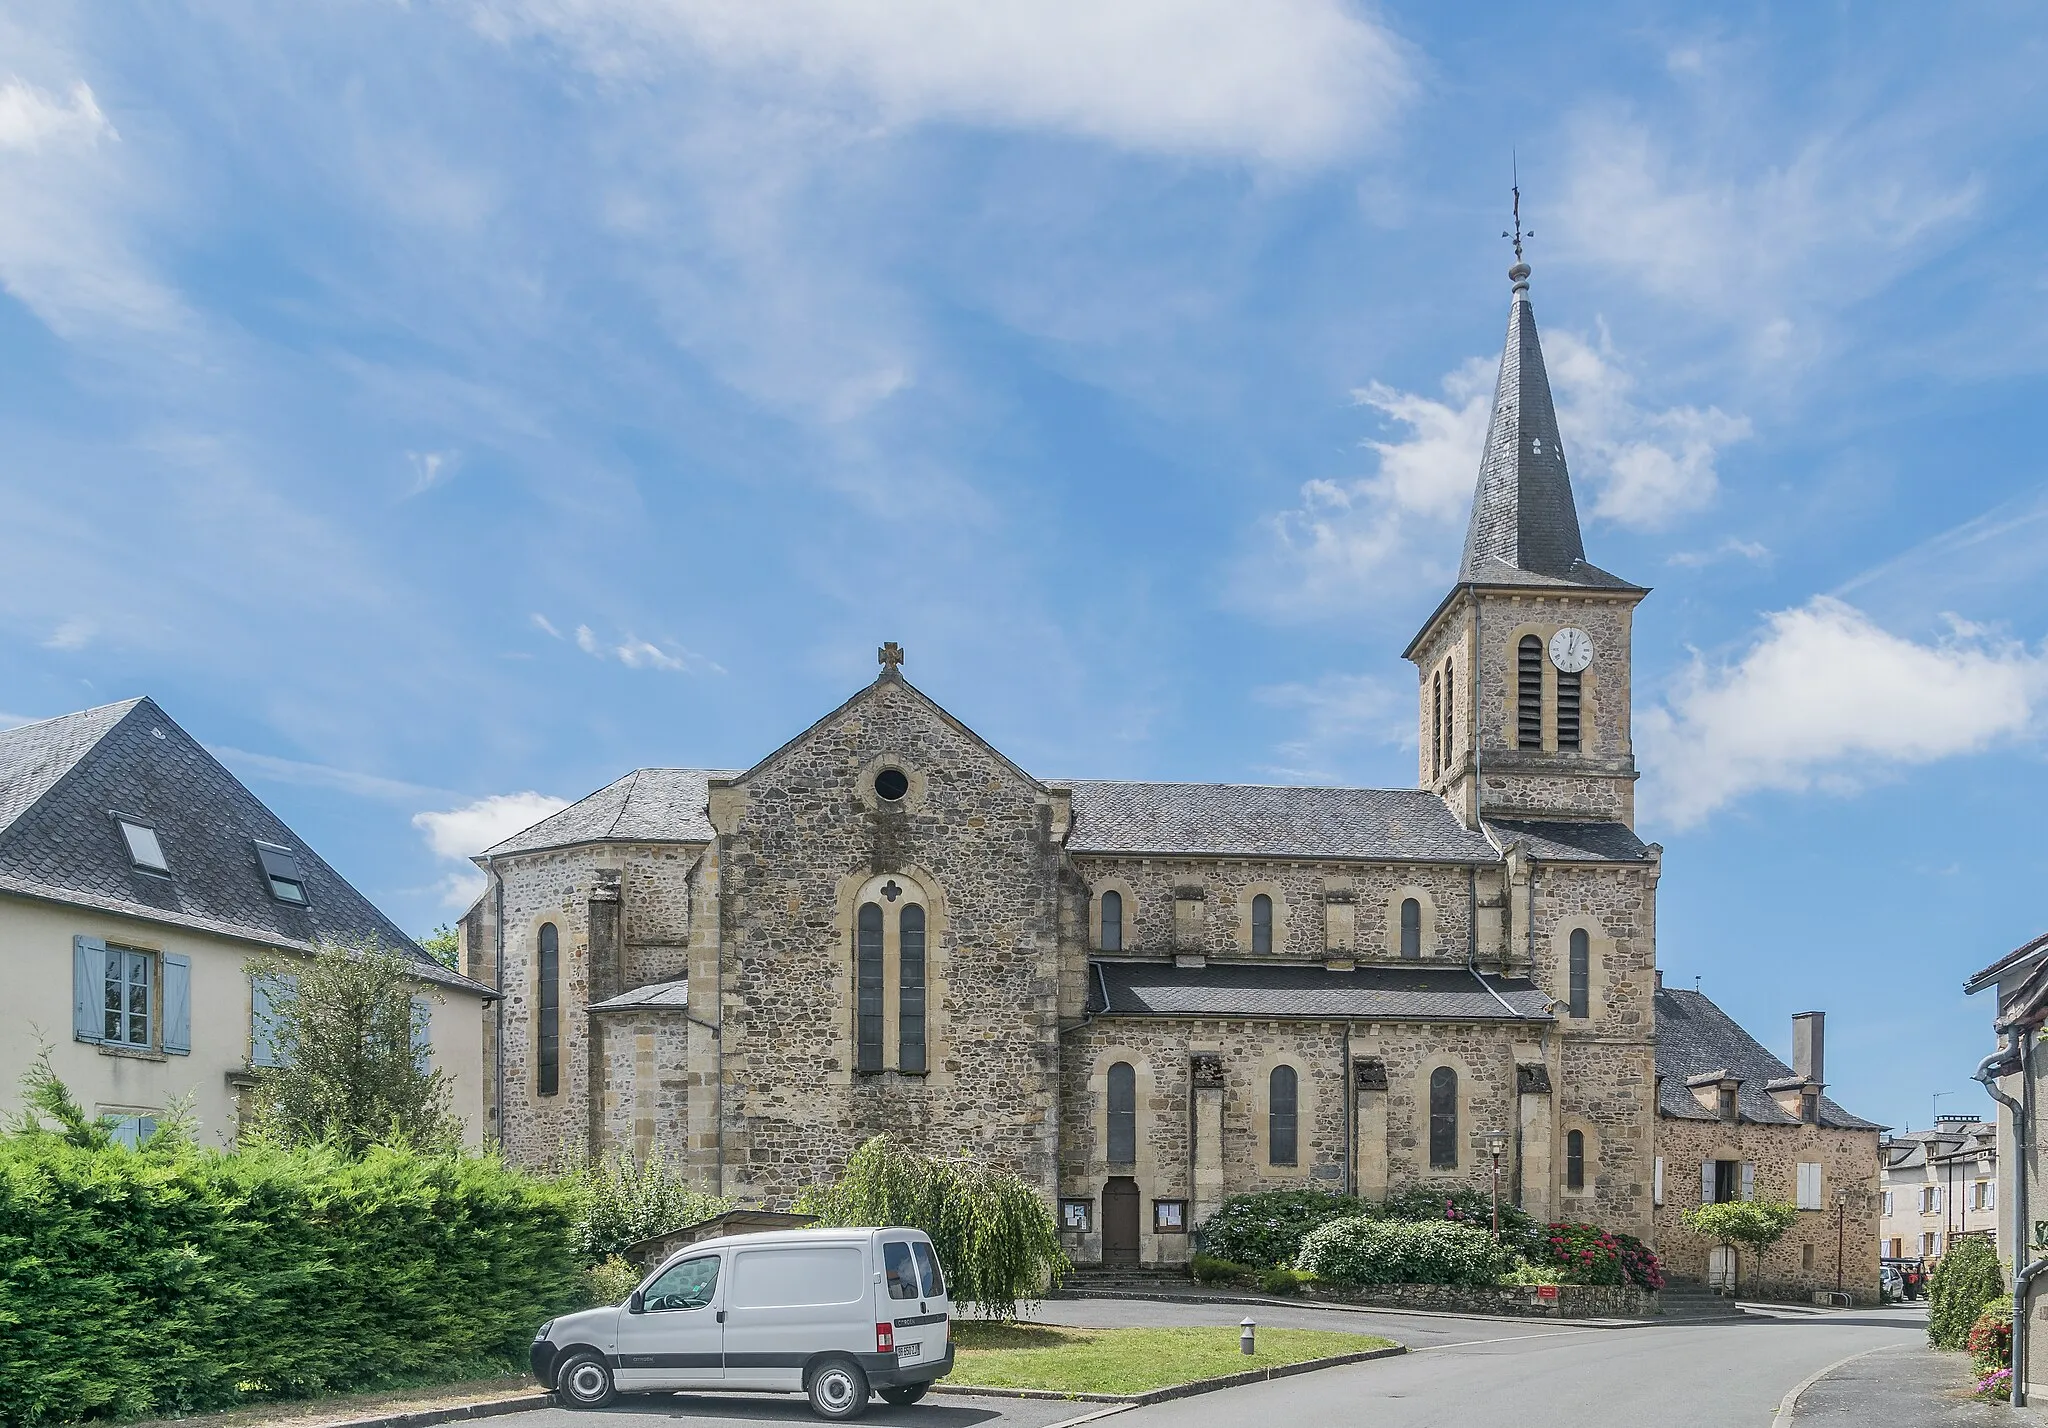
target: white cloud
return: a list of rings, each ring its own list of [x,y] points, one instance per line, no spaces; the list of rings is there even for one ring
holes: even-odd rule
[[[0,148],[32,152],[68,142],[80,142],[89,147],[103,139],[118,140],[118,133],[102,113],[90,87],[81,80],[73,84],[67,101],[58,99],[15,77],[0,87]]]
[[[677,672],[724,674],[724,668],[706,657],[685,649],[670,650],[630,634],[615,642],[602,639],[587,625],[578,625],[575,632],[576,644],[586,653],[600,659],[614,659],[631,669],[656,669]],[[551,625],[545,627],[553,634]]]
[[[1675,566],[1698,569],[1730,559],[1740,559],[1759,564],[1768,561],[1772,555],[1770,548],[1761,542],[1749,541],[1730,536],[1717,545],[1705,550],[1676,552],[1667,557],[1667,563]]]
[[[462,866],[446,871],[437,886],[445,906],[456,911],[467,907],[483,888],[486,879],[467,862],[472,856],[569,805],[566,800],[530,791],[490,796],[450,810],[418,812],[412,819],[437,857]]]
[[[1350,762],[1348,755],[1362,744],[1412,744],[1416,736],[1409,706],[1400,692],[1372,676],[1332,674],[1310,683],[1293,682],[1256,689],[1254,698],[1272,707],[1299,711],[1302,725],[1299,735],[1275,746],[1278,761],[1265,770],[1280,777],[1328,782],[1341,780]]]
[[[1979,751],[2028,731],[2048,683],[2048,658],[1958,621],[1948,639],[1921,644],[1881,629],[1860,611],[1830,596],[1817,596],[1803,606],[1771,614],[1755,643],[1734,662],[1715,666],[1698,657],[1664,705],[1644,710],[1636,721],[1637,744],[1650,780],[1645,802],[1680,827],[1696,824],[1718,809],[1757,790],[1847,792],[1905,767]]]
[[[563,638],[559,630],[542,614],[538,612],[532,612],[529,619],[535,628],[553,638],[558,640]]]
[[[1353,395],[1407,432],[1400,439],[1364,442],[1379,460],[1375,476],[1349,483],[1323,479],[1303,484],[1300,505],[1267,521],[1276,571],[1262,565],[1246,582],[1246,599],[1286,612],[1352,606],[1386,582],[1447,578],[1477,479],[1497,381],[1498,359],[1471,358],[1443,378],[1441,398],[1401,391],[1376,382]],[[1749,435],[1749,422],[1711,407],[1645,408],[1633,399],[1634,378],[1604,341],[1597,346],[1566,330],[1545,336],[1546,363],[1575,485],[1586,514],[1632,528],[1660,528],[1710,503],[1719,487],[1715,461],[1722,446]]]
[[[408,451],[406,455],[414,474],[414,480],[409,495],[420,495],[453,475],[459,460],[459,453],[452,451],[438,451],[418,452]]]
[[[1136,150],[1285,165],[1314,164],[1351,150],[1380,133],[1416,87],[1405,47],[1388,32],[1339,0],[1267,0],[1256,6],[1209,0],[847,0],[504,0],[482,11],[479,23],[502,38],[535,32],[566,40],[588,68],[617,81],[643,81],[677,54],[689,55],[774,92],[779,100],[838,113],[864,109],[866,122],[889,126],[949,122],[1067,134]]]
[[[355,796],[391,802],[413,802],[425,797],[442,796],[446,791],[395,779],[239,749],[234,747],[209,745],[209,751],[242,777],[298,785],[332,789]]]
[[[69,651],[85,648],[98,632],[97,624],[91,619],[81,616],[74,616],[61,622],[56,629],[43,643],[43,647],[54,650]]]

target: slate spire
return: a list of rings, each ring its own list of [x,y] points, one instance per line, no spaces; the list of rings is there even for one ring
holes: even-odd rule
[[[1518,242],[1517,260],[1508,273],[1513,286],[1510,318],[1495,400],[1459,576],[1460,582],[1485,581],[1502,567],[1570,581],[1583,580],[1588,573],[1580,527],[1528,291],[1529,266],[1520,259]]]

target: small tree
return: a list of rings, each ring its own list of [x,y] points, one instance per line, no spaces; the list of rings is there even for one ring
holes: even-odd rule
[[[1965,1348],[1971,1329],[1986,1305],[2002,1296],[2008,1288],[1995,1250],[1987,1237],[1972,1234],[1952,1237],[1948,1252],[1938,1261],[1929,1281],[1928,1339],[1931,1346],[1945,1351]]]
[[[417,945],[430,956],[449,970],[460,971],[458,960],[460,953],[459,935],[453,927],[442,923],[430,934],[415,939]]]
[[[732,1208],[731,1201],[698,1190],[688,1182],[685,1163],[656,1146],[643,1157],[619,1150],[589,1163],[571,1159],[556,1166],[576,1192],[579,1210],[574,1233],[579,1254],[585,1264],[597,1265],[618,1254],[630,1244],[714,1217]]]
[[[247,968],[268,992],[277,1066],[255,1068],[246,1132],[287,1147],[327,1142],[351,1157],[379,1144],[426,1150],[451,1149],[460,1143],[460,1127],[450,1111],[446,1077],[414,1043],[424,992],[415,958],[375,943],[357,947],[323,944],[312,958],[252,958]]]
[[[1799,1208],[1791,1202],[1760,1198],[1756,1199],[1704,1204],[1684,1211],[1680,1221],[1697,1234],[1720,1243],[1734,1245],[1751,1251],[1753,1291],[1761,1293],[1762,1258],[1797,1222]]]
[[[1020,1302],[1036,1299],[1071,1269],[1052,1214],[1040,1195],[1019,1177],[964,1155],[942,1159],[923,1155],[885,1135],[871,1138],[854,1153],[841,1177],[830,1185],[807,1187],[794,1207],[834,1226],[903,1226],[923,1230],[932,1240],[956,1302],[972,1303],[987,1318],[1014,1318]]]

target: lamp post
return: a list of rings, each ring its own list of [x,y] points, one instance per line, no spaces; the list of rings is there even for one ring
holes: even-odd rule
[[[1507,1146],[1508,1136],[1504,1131],[1493,1131],[1485,1134],[1485,1143],[1491,1160],[1492,1176],[1492,1237],[1495,1244],[1500,1243],[1499,1200],[1500,1176],[1500,1158]]]
[[[1837,1219],[1836,1292],[1840,1293],[1843,1288],[1844,1232],[1846,1207],[1848,1196],[1846,1189],[1838,1189],[1835,1196]]]

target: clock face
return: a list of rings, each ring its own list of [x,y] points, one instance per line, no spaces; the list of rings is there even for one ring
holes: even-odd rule
[[[1552,662],[1561,672],[1578,673],[1589,667],[1593,657],[1593,645],[1589,635],[1583,630],[1576,627],[1567,627],[1557,631],[1549,642],[1549,654]]]

